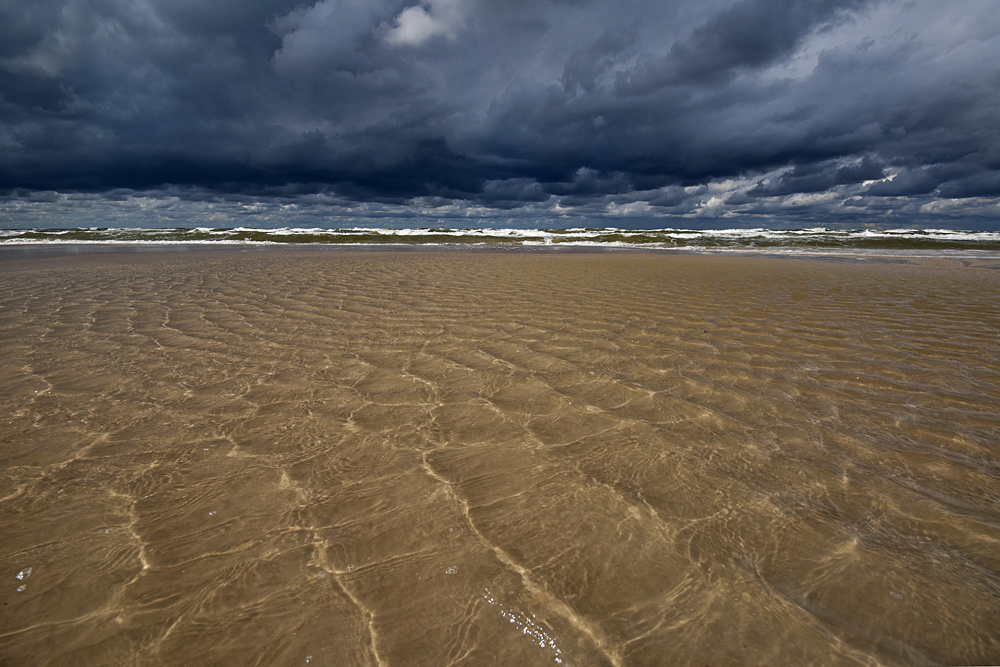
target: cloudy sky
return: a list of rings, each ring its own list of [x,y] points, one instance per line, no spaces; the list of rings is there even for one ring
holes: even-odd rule
[[[1000,6],[992,0],[263,0],[0,0],[0,226],[130,225],[636,226],[704,228],[743,226],[924,226],[1000,230]]]

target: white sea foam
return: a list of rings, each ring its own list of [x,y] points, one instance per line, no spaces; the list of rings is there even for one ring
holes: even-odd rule
[[[486,586],[482,595],[484,600],[491,605],[497,607],[502,617],[519,632],[528,637],[541,648],[550,651],[555,664],[564,664],[563,653],[556,640],[546,630],[543,626],[537,623],[533,615],[528,615],[501,601]]]
[[[75,244],[198,244],[241,245],[300,244],[378,246],[383,245],[433,246],[452,245],[547,246],[599,248],[637,248],[702,252],[729,252],[822,255],[891,255],[964,254],[1000,256],[1000,232],[906,228],[882,230],[871,229],[835,230],[819,227],[806,229],[776,230],[765,228],[701,230],[667,228],[643,230],[613,228],[527,229],[501,228],[463,229],[408,228],[404,229],[355,227],[349,228],[213,228],[199,227],[170,229],[92,228],[45,230],[0,230],[0,245]]]

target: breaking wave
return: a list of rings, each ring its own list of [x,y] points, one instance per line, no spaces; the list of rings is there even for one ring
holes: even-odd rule
[[[752,229],[689,230],[683,229],[630,230],[613,228],[533,229],[487,229],[291,228],[269,229],[243,227],[229,228],[200,228],[141,229],[125,228],[15,229],[0,230],[0,245],[51,244],[285,244],[408,246],[553,246],[607,248],[638,248],[664,250],[761,252],[803,254],[850,254],[871,252],[900,254],[979,251],[1000,252],[1000,232],[980,232],[937,229],[837,230],[818,228],[784,230]]]

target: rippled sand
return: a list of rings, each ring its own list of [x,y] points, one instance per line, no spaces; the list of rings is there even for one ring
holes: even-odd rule
[[[1000,270],[951,262],[912,264],[617,253],[402,252],[233,250],[0,257],[0,663],[12,665],[471,665],[998,664],[1000,655]]]

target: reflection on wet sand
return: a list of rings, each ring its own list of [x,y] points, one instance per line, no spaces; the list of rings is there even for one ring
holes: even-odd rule
[[[952,262],[913,264],[615,253],[236,251],[10,258],[0,264],[0,599],[0,664],[458,665],[993,664],[1000,662],[1000,271]]]

